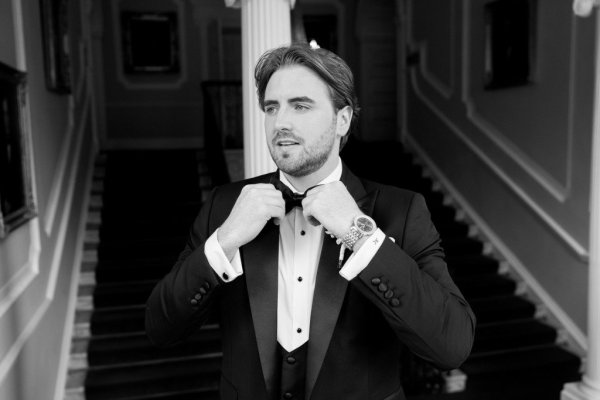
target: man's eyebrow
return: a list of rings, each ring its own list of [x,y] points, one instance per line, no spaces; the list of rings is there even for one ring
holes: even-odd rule
[[[300,102],[314,104],[315,102],[312,98],[305,96],[301,96],[299,97],[295,97],[288,100],[288,103],[296,103]]]
[[[265,108],[266,107],[272,105],[278,105],[279,103],[278,101],[274,100],[265,100],[263,104]]]

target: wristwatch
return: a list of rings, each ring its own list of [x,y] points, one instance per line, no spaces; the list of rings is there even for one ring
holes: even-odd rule
[[[362,214],[355,217],[352,225],[346,235],[341,239],[343,243],[348,249],[352,250],[357,241],[363,237],[368,236],[374,233],[377,228],[374,220],[370,217],[366,215]]]

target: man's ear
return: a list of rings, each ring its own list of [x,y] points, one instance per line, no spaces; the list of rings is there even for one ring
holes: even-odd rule
[[[345,107],[337,111],[336,122],[337,120],[337,127],[336,134],[341,137],[342,137],[348,134],[352,119],[353,113],[353,109],[349,106],[345,106]]]

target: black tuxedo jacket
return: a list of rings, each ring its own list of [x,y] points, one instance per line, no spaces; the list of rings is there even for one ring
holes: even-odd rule
[[[326,234],[321,253],[313,302],[308,347],[306,398],[311,400],[364,399],[405,399],[401,384],[400,358],[403,347],[443,369],[457,368],[469,354],[474,336],[475,318],[469,306],[449,276],[438,234],[434,227],[422,196],[412,192],[359,179],[344,166],[342,180],[365,214],[372,216],[387,237],[367,267],[350,282],[339,275],[337,266],[340,247]],[[223,352],[221,386],[222,400],[238,399],[243,400],[274,399],[274,370],[277,366],[277,333],[278,227],[269,221],[257,238],[240,249],[244,274],[230,282],[223,282],[210,267],[204,253],[204,242],[227,218],[243,186],[254,183],[269,182],[272,173],[216,188],[205,202],[192,227],[188,243],[172,270],[154,289],[147,303],[146,328],[150,338],[156,345],[169,345],[183,340],[205,321],[211,308],[219,308]]]

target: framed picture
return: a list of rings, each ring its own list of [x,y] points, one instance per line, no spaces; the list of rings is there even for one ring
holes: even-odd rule
[[[177,17],[175,12],[162,12],[156,13],[123,11],[121,17],[124,69],[125,73],[131,74],[140,73],[146,74],[161,73],[178,73],[180,69],[177,28]]]
[[[71,76],[69,46],[68,21],[69,0],[40,0],[42,27],[44,58],[45,67],[46,85],[49,90],[59,93],[71,93]]]
[[[0,238],[4,238],[10,232],[35,216],[36,212],[33,198],[28,136],[24,117],[25,101],[26,74],[0,62]]]
[[[535,0],[496,0],[485,4],[485,89],[496,89],[526,85],[530,83],[534,60],[535,26]]]

